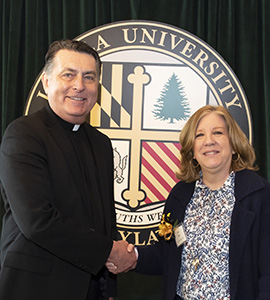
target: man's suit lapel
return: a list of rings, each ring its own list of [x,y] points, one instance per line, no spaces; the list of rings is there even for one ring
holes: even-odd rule
[[[94,137],[94,134],[92,134],[95,129],[94,129],[90,127],[86,131],[86,132],[90,146],[91,144],[92,150],[94,163],[96,164],[96,182],[100,195],[102,202],[103,215],[105,220],[104,225],[106,229],[107,232],[110,232],[110,229],[111,225],[109,221],[111,219],[110,214],[109,196],[108,191],[110,191],[110,187],[108,186],[107,185],[107,180],[104,180],[104,176],[107,176],[107,170],[105,162],[105,158],[103,156],[103,151],[98,147],[103,147],[106,145],[100,145],[100,143],[96,144],[95,148],[93,144],[93,143],[97,143],[97,140],[93,141]],[[102,183],[102,186],[99,184]]]
[[[76,152],[73,145],[71,141],[66,134],[65,130],[49,107],[45,107],[46,114],[44,114],[45,118],[45,123],[48,128],[48,131],[62,152],[70,169],[70,176],[72,176],[79,193],[85,205],[88,212],[90,213],[91,209],[90,206],[89,199],[87,199],[87,189],[83,174],[83,171],[80,164],[77,154],[74,155]]]

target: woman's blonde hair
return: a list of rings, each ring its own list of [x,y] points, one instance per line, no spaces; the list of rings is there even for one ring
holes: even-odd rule
[[[245,169],[257,170],[258,168],[254,166],[256,158],[255,152],[244,133],[226,108],[219,106],[206,105],[195,112],[186,123],[180,135],[180,142],[181,146],[180,155],[180,163],[179,170],[176,174],[177,178],[187,182],[191,182],[199,178],[200,166],[196,161],[194,164],[194,158],[193,149],[196,131],[199,123],[202,118],[209,113],[214,112],[219,115],[224,119],[227,127],[230,145],[235,152],[232,156],[231,170],[238,171]]]

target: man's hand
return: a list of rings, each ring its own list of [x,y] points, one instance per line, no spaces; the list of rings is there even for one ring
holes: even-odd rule
[[[124,272],[128,272],[130,270],[135,268],[137,263],[137,257],[134,249],[134,245],[130,244],[128,244],[128,242],[121,240],[123,241],[113,241],[113,246],[111,252],[105,265],[108,269],[112,273],[116,274]]]

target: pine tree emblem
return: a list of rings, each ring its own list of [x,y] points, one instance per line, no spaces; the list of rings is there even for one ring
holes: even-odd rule
[[[157,99],[158,104],[155,104],[155,109],[152,111],[155,117],[163,121],[168,119],[170,123],[174,123],[174,120],[187,120],[190,115],[190,109],[188,101],[185,94],[184,88],[181,82],[175,74],[175,73],[169,78],[162,91],[160,98]]]

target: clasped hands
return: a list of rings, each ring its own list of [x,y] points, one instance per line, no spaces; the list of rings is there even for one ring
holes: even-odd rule
[[[127,272],[135,268],[137,263],[137,257],[135,252],[135,248],[133,244],[130,244],[126,241],[122,240],[120,241],[113,241],[113,246],[107,261],[105,265],[108,269],[108,270],[114,274],[122,273],[123,272]]]

